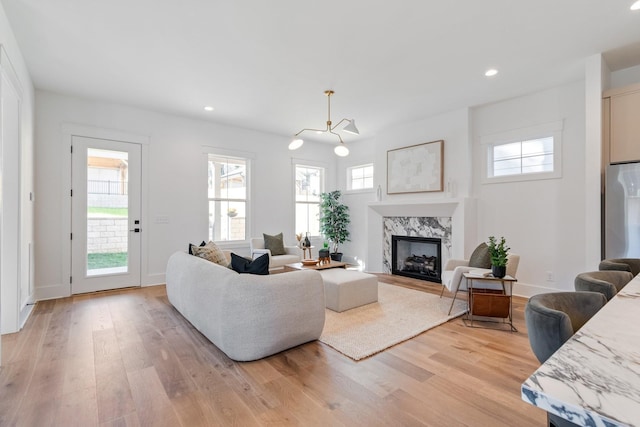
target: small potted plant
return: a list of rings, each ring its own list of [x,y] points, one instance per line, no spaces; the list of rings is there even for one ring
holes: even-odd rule
[[[342,257],[342,253],[338,253],[339,245],[349,240],[350,234],[348,228],[350,221],[348,207],[340,202],[341,192],[337,190],[332,192],[320,194],[320,231],[326,239],[330,240],[332,248],[331,259],[336,261],[340,261]]]
[[[499,241],[493,236],[490,236],[488,244],[492,267],[492,273],[495,278],[503,278],[506,274],[506,268],[508,261],[508,256],[510,248],[506,245],[506,241],[504,237],[501,237]]]

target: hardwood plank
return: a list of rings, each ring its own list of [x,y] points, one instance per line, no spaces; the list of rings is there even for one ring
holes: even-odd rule
[[[142,427],[139,421],[136,413],[134,412],[123,417],[108,421],[98,424],[102,427]]]
[[[5,340],[6,335],[2,335],[3,345],[2,344],[3,358],[3,364],[8,364],[20,360],[29,360],[35,363],[36,357],[40,352],[42,345],[42,341],[45,337],[49,322],[52,314],[39,309],[37,304],[33,312],[23,330],[18,333],[11,334],[9,340]]]
[[[172,427],[180,424],[176,415],[154,367],[148,367],[127,374],[138,418],[142,426]]]
[[[416,380],[422,382],[432,377],[434,374],[420,367],[389,352],[383,352],[375,356],[376,361],[380,361],[391,368]]]
[[[113,325],[109,309],[107,302],[104,299],[97,298],[88,300],[88,303],[91,308],[92,318],[92,326],[94,331],[107,330],[113,329]],[[105,293],[102,298],[108,298],[109,294]]]
[[[30,380],[31,372],[30,368],[31,362],[24,359],[9,363],[4,365],[0,371],[0,426],[11,425],[16,423],[11,422],[17,418],[17,412],[21,405],[23,400],[23,396],[27,395],[28,387]]]
[[[80,390],[91,389],[95,390],[96,386],[95,365],[93,357],[73,357],[64,361],[65,363],[62,393],[67,394]]]
[[[296,419],[306,426],[323,425],[323,421],[328,418],[328,409],[315,400],[310,398],[296,385],[294,381],[289,381],[288,377],[283,377],[265,384],[265,387],[277,396],[280,402],[280,406],[284,408],[295,415]],[[337,421],[333,418],[332,422]]]
[[[98,411],[97,406],[96,391],[95,386],[83,389],[75,389],[67,393],[64,393],[60,399],[60,407],[53,425],[58,426],[78,427],[93,426],[98,425]]]
[[[147,354],[160,379],[164,389],[168,396],[172,398],[183,394],[187,394],[196,391],[192,380],[179,362],[174,350],[180,350],[170,346],[163,335],[158,331],[154,329],[149,329],[141,333],[143,344]]]
[[[211,426],[220,424],[221,421],[201,391],[196,391],[191,393],[175,397],[171,399],[171,403],[181,425],[186,427],[195,426]]]
[[[99,419],[101,423],[123,417],[135,411],[135,404],[132,398],[127,376],[115,338],[115,332],[111,330],[98,330],[94,332],[96,394]]]

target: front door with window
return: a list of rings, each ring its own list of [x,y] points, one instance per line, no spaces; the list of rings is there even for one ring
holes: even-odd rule
[[[71,289],[74,294],[126,287],[140,286],[140,268],[141,234],[143,226],[140,221],[141,179],[141,144],[93,138],[74,136],[72,140],[72,232]]]

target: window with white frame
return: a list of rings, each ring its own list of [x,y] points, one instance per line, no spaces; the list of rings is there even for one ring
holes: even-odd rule
[[[373,189],[373,177],[374,169],[373,164],[366,164],[364,165],[360,165],[347,168],[347,190],[356,190]]]
[[[485,183],[531,180],[561,177],[561,144],[562,122],[555,122],[528,128],[511,131],[500,134],[483,137],[482,142],[485,150],[486,158],[483,177]]]
[[[208,191],[209,213],[209,239],[215,241],[237,241],[246,240],[248,219],[248,203],[249,185],[248,172],[250,163],[250,159],[212,154],[208,154]]]
[[[324,190],[324,168],[321,167],[296,164],[295,169],[295,229],[296,233],[309,233],[310,236],[320,236],[319,222],[320,202],[320,195]]]

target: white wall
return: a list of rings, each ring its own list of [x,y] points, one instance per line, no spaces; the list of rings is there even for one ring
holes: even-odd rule
[[[34,91],[32,82],[2,5],[0,3],[0,44],[6,55],[6,66],[12,68],[21,97],[19,147],[4,147],[5,156],[12,152],[13,158],[4,158],[3,160],[19,166],[16,177],[9,179],[2,179],[4,190],[17,196],[10,199],[4,197],[2,209],[14,213],[12,217],[17,219],[12,223],[4,223],[2,227],[9,227],[16,231],[14,241],[4,241],[2,246],[12,248],[13,260],[0,264],[2,295],[10,288],[13,301],[3,300],[0,305],[11,304],[12,312],[0,313],[3,320],[0,329],[4,333],[17,331],[25,321],[30,308],[27,304],[33,300],[32,289],[32,277],[33,267],[30,263],[31,256],[30,249],[33,243],[33,204],[28,197],[33,190],[33,137],[34,115]]]
[[[69,153],[69,143],[63,135],[63,128],[73,124],[148,136],[150,141],[143,155],[143,191],[147,192],[143,200],[143,251],[142,284],[164,283],[165,262],[174,251],[186,250],[188,242],[197,243],[207,238],[208,214],[206,181],[207,177],[205,146],[244,152],[254,158],[251,196],[252,208],[251,235],[284,233],[286,243],[295,243],[292,157],[327,164],[327,188],[336,186],[333,145],[308,142],[299,150],[291,153],[287,148],[289,141],[286,137],[219,125],[211,122],[184,118],[123,106],[90,101],[37,90],[36,95],[36,188],[39,196],[36,202],[36,291],[39,299],[64,296],[70,293],[69,279],[64,272],[68,270],[69,237],[68,196],[69,171],[61,167]],[[231,248],[238,254],[249,255],[248,244],[241,244]],[[155,222],[156,217],[169,217],[169,224]]]
[[[505,237],[513,252],[522,256],[518,271],[519,287],[515,292],[526,295],[542,291],[546,288],[566,290],[574,290],[573,280],[579,272],[597,268],[597,265],[585,265],[585,165],[585,109],[584,81],[574,83],[525,96],[475,108],[473,114],[474,193],[478,199],[478,234],[485,238],[492,235]],[[479,138],[483,136],[560,120],[563,120],[562,145],[562,178],[508,183],[481,184],[481,163],[484,157]],[[591,231],[594,235],[599,236],[599,225]]]

